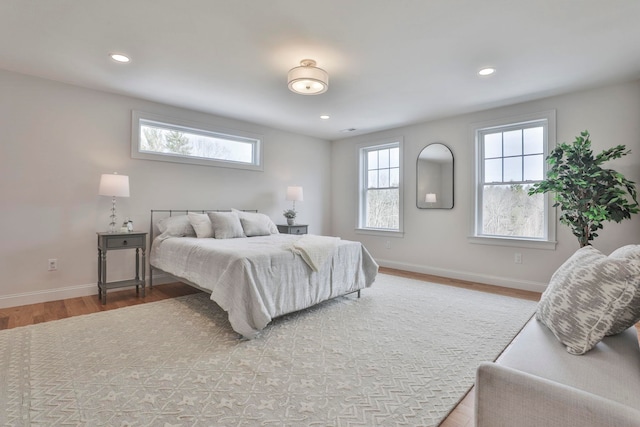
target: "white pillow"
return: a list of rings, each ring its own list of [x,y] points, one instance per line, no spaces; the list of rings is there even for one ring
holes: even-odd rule
[[[576,251],[553,275],[547,288],[543,294],[537,309],[536,318],[548,327],[565,346],[568,352],[574,354],[584,354],[592,348],[609,332],[616,321],[635,296],[640,261],[607,257],[592,246],[586,246]]]
[[[209,212],[208,215],[213,228],[213,236],[217,239],[224,239],[245,237],[242,226],[236,212]]]
[[[189,220],[188,215],[178,215],[164,218],[157,223],[157,226],[160,233],[167,237],[195,237],[196,233]]]
[[[192,213],[188,213],[188,217],[191,224],[198,238],[209,238],[214,237],[214,232],[209,216],[206,214]]]
[[[258,236],[273,234],[279,234],[277,227],[267,215],[259,213],[241,211],[236,209],[232,209],[232,212],[236,213],[240,219],[244,232],[247,237]]]

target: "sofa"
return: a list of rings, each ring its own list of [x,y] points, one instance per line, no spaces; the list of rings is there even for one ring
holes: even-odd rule
[[[618,334],[605,337],[590,350],[582,355],[570,354],[549,328],[534,316],[524,327],[495,363],[482,363],[477,370],[475,394],[475,410],[476,426],[481,427],[515,426],[519,427],[558,426],[579,427],[600,426],[640,426],[640,350],[638,342],[638,332],[634,326]]]
[[[586,427],[593,426],[640,427],[640,351],[636,326],[640,319],[640,245],[626,245],[606,255],[589,245],[579,249],[556,270],[541,298],[534,317],[529,321],[495,363],[484,363],[478,368],[476,378],[476,426],[481,427],[519,426],[565,426]]]

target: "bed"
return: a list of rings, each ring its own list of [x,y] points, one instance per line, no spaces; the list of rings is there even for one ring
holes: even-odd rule
[[[151,210],[151,226],[150,277],[154,270],[159,270],[210,293],[211,299],[227,312],[231,327],[245,338],[252,339],[276,317],[307,308],[326,300],[357,292],[372,285],[378,272],[378,266],[362,243],[325,236],[279,234],[275,225],[267,216],[253,211],[234,211],[184,210]]]

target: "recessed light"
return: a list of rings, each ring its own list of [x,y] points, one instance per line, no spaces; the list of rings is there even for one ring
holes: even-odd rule
[[[353,132],[357,130],[356,128],[346,128],[348,129],[344,129],[340,130],[340,132],[345,133]]]
[[[325,120],[327,120],[331,117],[328,115],[322,115],[321,114],[320,119]]]
[[[114,61],[122,63],[126,63],[130,62],[130,58],[122,54],[112,53],[109,55]]]
[[[496,71],[496,69],[492,67],[487,67],[483,68],[478,71],[478,75],[483,76],[488,76],[494,74]]]

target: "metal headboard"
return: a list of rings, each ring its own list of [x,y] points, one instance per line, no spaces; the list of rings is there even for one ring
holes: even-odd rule
[[[150,212],[150,230],[149,234],[150,238],[149,242],[151,244],[156,236],[155,234],[156,228],[155,229],[156,222],[154,222],[154,214],[163,213],[168,215],[165,216],[170,217],[176,215],[185,215],[189,213],[225,212],[230,212],[232,209],[182,209],[160,210],[153,210],[153,208]],[[240,211],[249,212],[259,212],[254,209],[243,209]]]

